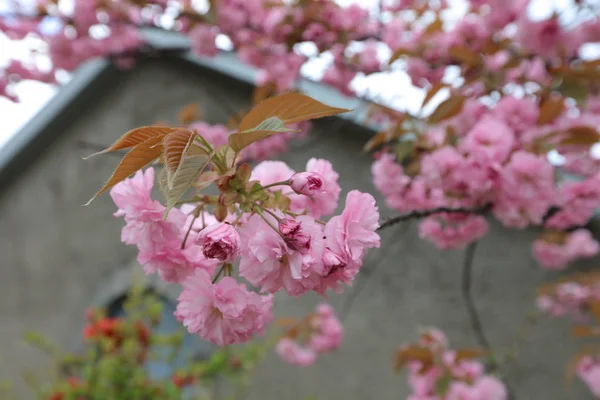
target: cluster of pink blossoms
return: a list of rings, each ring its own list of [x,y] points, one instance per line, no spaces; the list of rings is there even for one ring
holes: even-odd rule
[[[122,242],[137,246],[139,262],[147,273],[157,272],[164,281],[182,284],[183,289],[178,301],[176,316],[190,331],[220,346],[249,340],[253,335],[262,333],[272,317],[273,294],[283,290],[290,296],[300,296],[312,290],[324,295],[327,290],[342,291],[342,284],[349,284],[358,272],[367,249],[379,246],[379,214],[372,195],[353,191],[348,194],[343,212],[323,223],[319,218],[333,213],[337,207],[340,191],[338,175],[327,160],[310,159],[305,172],[296,173],[283,162],[267,161],[257,165],[248,177],[241,166],[235,178],[229,179],[225,192],[214,201],[221,205],[227,204],[227,214],[212,215],[201,206],[192,202],[170,210],[164,219],[165,207],[150,197],[155,173],[151,167],[116,185],[110,193],[119,210],[114,215],[124,217],[126,224],[122,232]],[[322,352],[332,346],[333,320],[325,318],[331,310],[324,307],[319,310],[320,319],[315,320],[315,329],[320,326],[324,337],[315,336],[315,352],[320,344]],[[233,278],[233,263],[239,262],[238,274],[264,294],[252,292]],[[207,196],[201,202],[208,205],[212,200]],[[231,197],[242,196],[232,204]],[[234,186],[239,184],[245,178],[245,186]]]
[[[570,315],[579,320],[584,319],[589,310],[592,303],[600,301],[600,284],[594,282],[590,283],[583,283],[573,281],[561,283],[556,285],[551,292],[540,294],[537,299],[537,306],[543,312],[555,317]]]
[[[424,219],[420,225],[420,236],[435,243],[439,248],[459,248],[479,239],[487,233],[488,225],[484,213],[489,212],[506,227],[519,229],[541,225],[552,231],[565,231],[560,242],[548,242],[542,237],[535,242],[533,254],[540,263],[549,268],[562,268],[575,259],[593,256],[599,252],[598,244],[584,227],[600,205],[600,171],[579,181],[562,183],[556,180],[557,167],[553,166],[544,154],[535,154],[532,144],[552,131],[564,132],[553,136],[553,140],[560,143],[570,129],[581,125],[581,120],[570,116],[567,109],[550,124],[538,125],[539,109],[532,99],[505,96],[492,108],[476,100],[468,100],[460,113],[423,134],[414,145],[421,154],[412,161],[411,170],[401,164],[394,154],[387,152],[379,153],[372,167],[375,186],[384,195],[388,206],[404,212],[441,208],[450,209],[463,209],[468,212],[440,212]],[[600,114],[585,114],[590,121],[600,122]],[[447,131],[451,129],[453,143],[447,144]],[[582,151],[580,147],[568,151]]]
[[[600,320],[600,284],[596,273],[582,273],[578,279],[559,283],[540,291],[537,300],[537,306],[543,312],[553,317],[571,316],[577,324],[572,332],[577,336],[596,338],[600,335],[600,330],[597,325]],[[575,367],[574,373],[588,388],[596,398],[600,398],[600,360],[597,348],[590,347],[577,356],[572,362]]]
[[[485,366],[467,351],[449,349],[447,339],[441,331],[433,329],[422,334],[418,343],[400,347],[398,351],[398,368],[406,365],[408,369],[408,382],[413,392],[406,400],[504,400],[508,398],[506,388],[502,382],[493,376],[485,374]]]
[[[304,366],[311,366],[316,360],[318,355],[332,351],[339,347],[343,338],[343,328],[340,322],[335,315],[332,307],[326,303],[318,305],[314,314],[309,315],[302,321],[290,329],[278,342],[276,346],[276,351],[283,360],[293,365]]]

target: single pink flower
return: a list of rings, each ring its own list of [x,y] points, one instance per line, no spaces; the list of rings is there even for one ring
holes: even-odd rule
[[[298,366],[309,366],[314,364],[317,356],[316,352],[311,349],[300,346],[297,342],[289,338],[283,338],[278,341],[275,349],[278,355],[287,363]]]
[[[514,132],[502,121],[492,117],[485,117],[476,124],[467,135],[460,148],[469,153],[476,158],[482,158],[483,160],[502,163],[507,158],[514,146]]]
[[[284,218],[279,221],[279,230],[287,245],[292,249],[300,252],[301,253],[305,253],[309,251],[311,246],[311,236],[306,233],[302,230],[302,225],[301,223],[289,218]]]
[[[266,186],[275,183],[289,180],[295,173],[287,164],[281,161],[263,161],[253,168],[250,180],[257,180],[261,185]],[[275,191],[283,189],[278,186],[271,189]],[[288,193],[292,191],[288,189]]]
[[[531,224],[540,224],[547,211],[556,201],[554,179],[554,168],[544,155],[536,155],[523,151],[516,151],[509,161],[500,172],[499,188],[493,210],[494,215],[507,227],[524,228]]]
[[[533,256],[542,266],[551,269],[562,269],[572,262],[582,258],[589,258],[595,256],[600,251],[600,246],[588,230],[580,229],[568,234],[563,243],[553,243],[540,239],[533,242]]]
[[[371,195],[354,190],[348,193],[346,200],[346,206],[342,214],[331,218],[326,225],[324,233],[326,247],[322,255],[322,260],[325,268],[325,272],[318,285],[313,289],[322,294],[330,288],[337,292],[341,292],[341,283],[348,284],[353,280],[363,262],[364,255],[367,249],[379,247],[380,243],[380,238],[376,231],[379,226],[379,214],[374,199]]]
[[[146,274],[151,274],[157,272],[162,280],[166,282],[180,283],[187,277],[197,270],[204,270],[211,274],[215,271],[219,261],[208,259],[203,255],[201,247],[194,245],[181,249],[181,242],[179,241],[168,241],[160,243],[157,247],[150,249],[140,249],[137,258],[138,263],[142,266]]]
[[[160,247],[166,242],[182,240],[181,229],[186,222],[187,216],[178,209],[172,209],[165,220],[164,215],[165,207],[159,202],[151,199],[151,192],[154,182],[154,171],[151,167],[144,172],[139,171],[132,177],[121,182],[111,189],[110,194],[114,202],[119,208],[114,216],[124,216],[127,225],[122,229],[121,239],[123,243],[137,245],[141,252],[151,252]]]
[[[411,181],[410,177],[405,175],[402,166],[396,162],[393,155],[387,152],[379,155],[372,165],[371,170],[374,185],[384,197],[387,205],[393,209],[403,210],[404,201],[403,197]]]
[[[597,359],[590,356],[586,356],[580,361],[577,366],[577,376],[583,381],[595,397],[600,397],[600,363]]]
[[[196,333],[206,340],[221,346],[249,341],[256,335],[263,335],[266,326],[272,319],[272,309],[273,299],[271,295],[262,296],[256,293],[248,291],[244,285],[240,285],[235,279],[228,277],[221,278],[216,284],[212,283],[209,274],[202,270],[197,270],[183,281],[183,290],[179,296],[175,315],[191,333]]]
[[[468,214],[448,213],[428,217],[419,224],[419,235],[421,239],[432,241],[439,249],[463,248],[469,244],[483,237],[488,232],[488,225],[486,220],[483,216]]]
[[[240,240],[237,230],[231,225],[227,223],[219,223],[208,226],[199,232],[196,239],[196,243],[201,246],[204,256],[211,259],[217,259],[223,262],[230,262],[235,261],[239,254]]]
[[[298,194],[310,196],[319,193],[322,189],[324,182],[324,178],[317,173],[313,172],[303,172],[294,174],[290,179],[290,187]]]
[[[329,352],[338,348],[342,341],[344,332],[342,324],[336,316],[332,307],[329,304],[323,303],[317,306],[317,315],[311,320],[311,325],[315,332],[310,338],[308,345],[308,347],[318,353],[322,353]]]
[[[314,218],[318,218],[333,213],[338,206],[339,196],[341,189],[338,183],[339,175],[334,171],[330,162],[326,160],[313,158],[308,161],[306,168],[306,173],[313,173],[317,175],[322,182],[320,189],[312,192],[310,196],[298,195],[293,192],[287,196],[291,198],[290,211],[300,214],[306,213]]]
[[[249,281],[252,285],[260,287],[262,291],[274,293],[284,288],[289,295],[298,296],[316,287],[324,268],[322,261],[323,245],[323,232],[321,227],[308,216],[297,217],[296,221],[301,224],[303,234],[310,236],[310,245],[304,254],[289,247],[280,233],[267,224],[260,216],[255,214],[250,217],[239,229],[242,244],[241,259],[239,269],[240,275]],[[277,222],[271,215],[265,215],[274,228]]]

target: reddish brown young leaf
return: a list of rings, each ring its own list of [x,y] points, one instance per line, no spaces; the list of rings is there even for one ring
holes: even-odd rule
[[[600,323],[600,301],[596,300],[590,303],[590,311],[596,320],[596,322]]]
[[[461,95],[456,94],[452,94],[448,99],[439,104],[435,111],[430,115],[428,119],[430,123],[438,123],[453,116],[457,115],[461,111],[465,101],[465,97]]]
[[[228,137],[228,142],[231,147],[234,151],[238,152],[246,147],[251,144],[255,142],[263,139],[274,134],[286,132],[291,130],[284,130],[280,131],[272,130],[259,130],[257,131],[253,131],[234,133]]]
[[[600,134],[596,128],[589,126],[577,126],[569,129],[568,128],[566,137],[561,140],[560,145],[573,145],[590,146],[600,141]]]
[[[84,158],[87,159],[97,155],[133,147],[152,137],[163,137],[177,129],[172,127],[160,126],[144,126],[131,130],[126,133],[109,147],[102,151],[96,153]]]
[[[202,114],[200,111],[200,107],[199,103],[190,103],[183,107],[178,114],[178,118],[181,123],[186,125],[199,120],[202,118]]]
[[[252,104],[254,105],[258,104],[263,101],[272,96],[276,93],[276,85],[274,82],[270,82],[263,85],[255,87],[252,97]]]
[[[399,59],[403,56],[412,54],[412,51],[408,49],[402,48],[398,48],[393,54],[389,61],[389,64],[391,64]]]
[[[547,97],[541,104],[540,108],[540,112],[538,120],[538,125],[542,125],[547,124],[552,122],[562,113],[565,108],[564,97],[556,95]]]
[[[242,120],[239,125],[238,130],[242,132],[255,130],[265,120],[275,117],[280,119],[284,124],[288,124],[305,121],[347,112],[350,110],[328,106],[308,96],[298,93],[285,93],[280,95],[264,100],[251,110]]]
[[[197,133],[185,130],[178,130],[171,133],[166,136],[163,143],[164,151],[164,162],[168,173],[174,173],[181,163],[182,158],[192,144]]]
[[[299,321],[293,318],[287,317],[283,317],[285,318],[278,318],[275,323],[277,327],[290,328],[294,326],[299,323]]]
[[[478,349],[464,348],[466,349],[460,349],[456,351],[456,361],[469,360],[483,357],[485,355],[485,351]]]
[[[549,243],[561,245],[565,243],[568,235],[566,232],[557,230],[545,230],[539,235],[538,239]]]
[[[436,18],[432,23],[425,28],[424,33],[423,31],[424,35],[425,36],[442,31],[443,27],[443,22],[440,18]]]
[[[449,54],[455,59],[460,62],[467,65],[472,66],[479,64],[480,60],[479,55],[471,50],[468,46],[452,46],[449,50]]]
[[[424,107],[440,90],[446,87],[447,87],[447,85],[441,82],[437,82],[439,83],[434,84],[428,91],[422,103],[421,107]]]
[[[93,198],[88,201],[87,205],[101,194],[108,190],[114,186],[153,161],[161,155],[163,148],[161,143],[164,138],[163,136],[154,136],[140,143],[126,154],[104,186],[95,194]]]
[[[583,338],[598,337],[598,331],[594,327],[586,325],[575,325],[572,329],[572,335],[577,338]]]
[[[394,366],[394,370],[398,372],[410,361],[420,361],[423,366],[423,370],[427,370],[433,363],[433,359],[434,357],[432,352],[429,348],[415,345],[405,346],[398,349],[396,353]]]

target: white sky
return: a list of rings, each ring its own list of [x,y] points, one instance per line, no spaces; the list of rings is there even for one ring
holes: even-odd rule
[[[32,81],[24,81],[17,85],[16,92],[20,99],[20,103],[13,103],[0,96],[0,115],[2,122],[0,126],[0,148],[39,111],[59,91],[56,87]],[[373,95],[384,98],[386,102],[403,109],[408,109],[415,113],[424,95],[423,91],[412,86],[407,75],[402,72],[376,74],[367,78],[356,78],[353,84],[358,93]],[[27,47],[23,43],[11,41],[0,33],[0,65],[4,64],[11,58],[27,58]],[[572,0],[533,0],[530,12],[536,18],[542,19],[550,15],[553,10],[568,8]],[[304,66],[302,71],[305,76],[318,79],[323,70],[323,66],[328,64],[327,55]],[[357,3],[364,7],[376,8],[379,0],[337,0],[341,4]],[[465,0],[449,0],[459,16],[465,5]],[[6,12],[9,0],[0,0],[0,13]],[[385,54],[387,49],[382,49],[382,58],[387,58],[390,54]],[[393,82],[393,90],[390,91],[390,82]],[[43,65],[45,60],[39,60]]]

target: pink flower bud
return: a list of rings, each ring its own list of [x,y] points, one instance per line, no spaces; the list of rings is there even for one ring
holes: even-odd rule
[[[311,241],[311,237],[307,234],[303,232],[300,223],[292,219],[285,218],[279,221],[279,230],[288,246],[294,250],[298,251],[302,253],[306,253],[310,249]]]
[[[311,195],[320,192],[322,188],[324,180],[320,174],[313,172],[303,172],[301,173],[297,173],[292,176],[290,180],[290,186],[296,193],[306,195]]]
[[[205,257],[222,261],[231,261],[235,259],[239,253],[240,247],[240,238],[238,232],[232,225],[225,223],[219,223],[209,226],[200,231],[196,239],[196,243],[202,246],[202,250]]]

